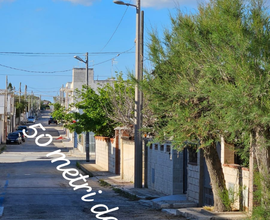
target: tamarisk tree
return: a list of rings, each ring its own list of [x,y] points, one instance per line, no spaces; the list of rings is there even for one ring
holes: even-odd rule
[[[269,172],[269,154],[268,149],[269,141],[269,75],[269,18],[261,0],[244,1],[240,0],[210,0],[208,4],[198,6],[198,13],[189,15],[178,12],[177,16],[171,18],[172,27],[164,31],[163,38],[158,37],[159,33],[152,31],[149,45],[150,58],[155,68],[146,74],[146,79],[142,84],[144,91],[149,96],[149,106],[156,117],[153,129],[156,135],[156,139],[160,141],[171,139],[178,150],[182,150],[188,144],[192,143],[203,151],[211,182],[214,198],[214,211],[223,211],[230,210],[230,206],[221,163],[216,150],[216,143],[222,135],[229,141],[240,140],[248,149],[250,145],[250,134],[254,138],[259,171],[264,175]]]

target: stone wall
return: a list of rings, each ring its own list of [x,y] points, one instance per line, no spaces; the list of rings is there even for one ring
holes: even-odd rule
[[[96,142],[96,164],[109,171],[113,173],[115,172],[115,152],[114,139],[111,138],[101,137],[96,136],[95,138]]]
[[[178,153],[177,151],[173,150],[171,144],[152,144],[147,148],[148,152],[148,159],[147,157],[148,163],[147,165],[148,169],[148,175],[147,180],[148,188],[150,188],[168,195],[180,194],[183,193],[183,153]]]

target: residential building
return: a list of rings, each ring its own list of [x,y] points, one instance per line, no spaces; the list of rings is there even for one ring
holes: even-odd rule
[[[5,142],[7,134],[11,132],[15,129],[16,115],[16,110],[14,102],[14,97],[13,93],[9,92],[5,92],[7,91],[3,89],[1,90],[0,91],[0,143],[1,143]],[[5,125],[5,111],[6,113],[7,118],[7,122]],[[6,97],[6,101],[5,99]]]
[[[74,99],[76,89],[81,90],[83,85],[87,85],[87,81],[86,70],[85,68],[74,68],[72,72],[72,82],[67,82],[64,88],[64,85],[60,90],[60,96],[61,104],[67,109],[69,108],[70,104],[79,101]],[[104,80],[94,80],[94,72],[93,68],[88,68],[88,86],[92,88],[93,90],[97,92],[98,88],[104,86],[105,84],[113,82],[113,80],[112,79]],[[85,133],[78,135],[75,133],[71,132],[68,130],[66,130],[67,136],[69,138],[73,141],[74,145],[74,147],[81,151],[81,152],[85,152]],[[94,134],[95,133],[91,132],[89,133],[90,137],[90,153],[95,153],[95,143]],[[82,114],[84,110],[80,109],[72,108],[73,109],[69,109],[69,111],[77,111]]]

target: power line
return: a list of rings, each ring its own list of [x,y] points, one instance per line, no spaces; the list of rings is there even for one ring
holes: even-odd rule
[[[36,73],[52,73],[65,72],[72,71],[72,69],[63,70],[57,71],[36,71],[21,69],[13,67],[8,66],[1,64],[0,65],[0,66],[11,69],[25,72]]]
[[[113,59],[114,59],[122,54],[126,53],[130,53],[128,52],[133,49],[135,46],[134,44],[134,46],[127,50],[123,52],[118,54],[114,57],[107,60],[103,61],[99,63],[94,64],[91,66],[94,66],[99,65],[112,60]]]
[[[68,55],[68,56],[76,54],[77,55],[84,55],[85,53],[52,53],[33,52],[0,52],[0,55],[4,56],[8,55],[19,56],[36,57],[40,57],[44,56],[48,57],[52,57],[57,55],[58,56]],[[104,55],[115,54],[122,53],[118,51],[113,51],[111,52],[89,52],[90,55]],[[133,52],[128,52],[131,53],[135,53]]]
[[[57,71],[39,71],[27,70],[18,68],[5,65],[1,64],[0,65],[0,66],[11,69],[19,71],[27,72],[32,73],[55,73],[68,72],[74,70],[72,69],[63,70]],[[114,57],[109,59],[92,65],[92,66],[96,66],[107,62],[112,60],[113,59],[117,57],[121,54],[127,53],[131,53],[129,51],[133,49],[134,47],[133,45],[133,47],[125,51],[119,53]],[[0,74],[0,75],[4,75],[2,74]],[[62,76],[64,75],[59,75]],[[41,76],[40,74],[39,76]]]
[[[122,21],[125,16],[126,13],[128,9],[128,7],[126,7],[126,9],[123,15],[118,24],[116,28],[109,39],[105,45],[100,51],[104,51],[103,50],[109,43],[118,29]],[[128,2],[130,3],[131,1],[131,0]]]
[[[32,75],[18,74],[0,74],[1,75],[16,76],[26,76],[37,77],[44,76],[48,77],[48,75]],[[65,76],[63,77],[72,76],[69,74],[64,74],[66,75],[62,74],[64,75],[50,75],[50,77],[57,76]]]
[[[59,89],[59,87],[55,87],[47,88],[36,88],[28,86],[28,88],[37,89],[46,89],[44,90],[51,89]]]

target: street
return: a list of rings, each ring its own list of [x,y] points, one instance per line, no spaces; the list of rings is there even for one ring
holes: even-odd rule
[[[3,214],[0,218],[4,220],[9,219],[83,219],[136,219],[140,220],[155,219],[184,219],[186,218],[172,216],[156,210],[140,205],[138,201],[130,201],[126,198],[122,197],[117,194],[110,188],[100,186],[95,177],[87,179],[88,186],[92,187],[92,192],[96,192],[96,195],[89,197],[95,201],[89,202],[85,202],[80,198],[90,192],[83,189],[73,190],[69,183],[56,168],[61,162],[51,163],[52,158],[45,155],[60,148],[62,152],[68,152],[68,149],[64,147],[63,143],[59,141],[54,141],[47,146],[37,146],[34,138],[26,138],[26,142],[21,145],[7,145],[6,151],[0,154],[0,208],[3,207]],[[42,131],[39,127],[37,136],[43,133],[52,135],[55,140],[59,135],[56,125],[48,125],[49,112],[44,112],[36,122],[42,124],[47,131]],[[105,205],[110,209],[118,207],[120,209],[97,217],[90,209],[97,204],[101,204]],[[75,162],[78,158],[66,156],[71,163],[68,168],[78,169]],[[100,213],[106,209],[97,207],[96,211]],[[47,142],[49,138],[44,138],[43,142]],[[29,128],[30,135],[34,132]],[[102,194],[97,193],[102,189]]]

